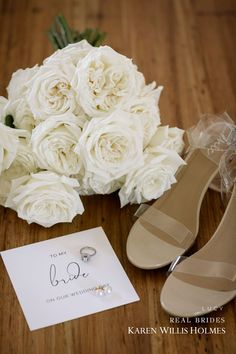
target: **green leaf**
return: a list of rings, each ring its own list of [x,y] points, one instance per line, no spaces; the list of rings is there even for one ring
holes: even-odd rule
[[[78,42],[85,39],[93,46],[97,47],[101,45],[106,37],[106,33],[102,32],[97,29],[86,28],[82,33],[75,29],[70,28],[64,16],[63,15],[59,15],[55,17],[54,22],[50,28],[47,33],[49,39],[55,49],[59,49],[63,48],[69,44]]]
[[[57,30],[56,25],[52,25],[51,29],[50,30],[51,33],[54,38],[56,43],[58,43],[58,49],[60,49],[66,46],[64,44],[63,42],[63,38],[62,40],[60,33]]]
[[[103,43],[106,37],[106,33],[104,32],[100,32],[100,33],[96,40],[95,46],[98,47]]]
[[[59,44],[54,36],[51,31],[48,31],[47,34],[50,41],[53,46],[53,47],[55,50],[59,49]]]
[[[63,46],[64,47],[68,41],[65,29],[64,29],[63,25],[60,20],[59,17],[57,17],[55,22],[57,25],[58,35],[60,35],[60,39]]]
[[[99,47],[97,46],[101,45],[104,40],[106,36],[106,33],[102,32],[97,29],[86,28],[82,33],[81,31],[80,35],[81,39],[86,39],[91,45]]]
[[[56,21],[57,21],[61,29],[64,34],[66,41],[65,39],[65,43],[73,43],[73,39],[72,32],[68,25],[66,20],[65,19],[63,15],[60,15],[56,17]]]
[[[8,114],[5,118],[5,125],[12,128],[15,128],[14,121],[14,120],[13,116],[9,114],[9,116]]]

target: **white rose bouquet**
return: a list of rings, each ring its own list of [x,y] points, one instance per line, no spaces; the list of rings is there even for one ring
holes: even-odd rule
[[[55,32],[50,32],[51,38],[59,49],[52,55],[44,60],[43,64],[14,72],[7,88],[8,98],[0,97],[0,204],[15,210],[20,218],[48,227],[60,222],[69,222],[78,214],[82,214],[84,209],[79,195],[106,194],[119,190],[121,206],[131,203],[140,203],[158,198],[176,181],[174,176],[177,170],[184,162],[179,155],[183,148],[183,133],[181,129],[161,126],[158,104],[162,88],[154,83],[147,85],[143,75],[130,59],[118,53],[108,46],[96,46],[101,38],[97,32],[86,31],[91,43],[86,40],[85,32],[81,34],[71,31],[63,18],[59,17],[58,24],[62,26],[67,37],[67,41]],[[94,32],[97,36],[95,42]]]

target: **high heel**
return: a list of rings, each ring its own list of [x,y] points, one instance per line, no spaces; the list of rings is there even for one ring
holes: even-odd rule
[[[231,188],[231,197],[221,222],[217,229],[212,237],[204,247],[190,257],[177,264],[170,276],[167,279],[161,293],[161,304],[164,309],[172,315],[183,317],[191,317],[203,315],[221,307],[233,299],[236,295],[236,219],[235,215],[236,209],[236,145],[230,147],[228,151],[223,156],[220,163],[221,183],[222,191],[229,193]]]
[[[126,249],[128,258],[132,264],[140,268],[147,269],[154,269],[162,267],[169,264],[177,257],[184,254],[193,244],[197,235],[199,226],[199,215],[201,203],[205,193],[211,181],[218,171],[220,158],[234,139],[235,126],[233,122],[225,112],[223,115],[218,117],[206,115],[199,121],[197,125],[191,128],[187,131],[189,143],[189,152],[186,159],[187,165],[181,168],[176,177],[177,183],[142,214],[133,226],[128,236]]]

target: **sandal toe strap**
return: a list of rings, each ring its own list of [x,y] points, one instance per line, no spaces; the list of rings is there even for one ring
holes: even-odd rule
[[[154,207],[152,205],[139,219],[143,227],[144,227],[155,236],[157,236],[166,242],[183,249],[187,249],[194,241],[194,237],[191,231],[183,224],[177,220]]]
[[[225,291],[236,290],[236,266],[235,264],[223,262],[200,259],[191,257],[180,263],[173,269],[173,274],[179,278],[186,281],[198,286],[211,289]]]

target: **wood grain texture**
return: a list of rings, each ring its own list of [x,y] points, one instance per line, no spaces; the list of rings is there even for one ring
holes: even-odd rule
[[[0,21],[1,25],[0,40],[0,94],[5,96],[5,89],[14,70],[38,64],[47,56],[53,52],[45,34],[56,14],[63,13],[73,26],[82,29],[88,26],[100,28],[108,33],[106,43],[125,55],[132,57],[149,82],[154,80],[165,87],[160,104],[162,120],[163,124],[187,128],[197,121],[201,113],[210,112],[214,113],[227,111],[234,120],[236,116],[236,67],[235,63],[236,49],[235,45],[236,29],[236,0],[230,0],[88,0],[0,0]],[[83,198],[86,212],[81,216],[76,217],[72,224],[64,224],[45,229],[36,225],[29,225],[22,220],[18,219],[14,211],[0,208],[0,251],[11,248],[102,225],[114,249],[141,299],[139,302],[32,332],[29,331],[13,289],[2,262],[0,262],[0,354],[110,354],[144,354],[189,353],[193,354],[212,353],[236,353],[235,333],[236,329],[235,300],[209,317],[225,316],[226,335],[184,335],[178,334],[128,335],[128,326],[147,327],[170,326],[169,317],[161,308],[159,298],[161,289],[166,279],[166,269],[151,271],[143,271],[132,266],[127,259],[125,249],[127,236],[133,222],[132,217],[136,207],[128,206],[120,210],[117,193],[107,196],[93,196]],[[199,238],[189,254],[205,244],[211,236],[222,217],[224,210],[219,194],[208,190],[201,209]],[[207,329],[212,325],[206,324]],[[172,325],[176,328],[182,326]]]

